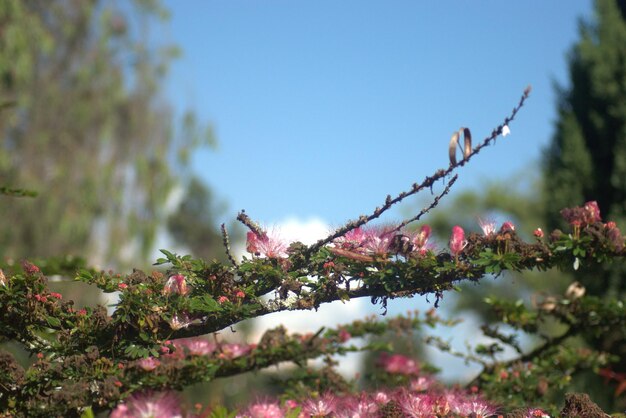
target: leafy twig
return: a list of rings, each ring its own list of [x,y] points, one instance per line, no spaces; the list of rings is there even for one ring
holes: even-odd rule
[[[221,230],[223,239],[223,243],[227,257],[234,267],[237,267],[238,265],[237,261],[234,258],[231,252],[231,250],[229,236],[224,223],[222,223],[221,226]]]

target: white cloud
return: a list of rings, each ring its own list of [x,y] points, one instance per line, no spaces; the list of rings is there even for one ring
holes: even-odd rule
[[[322,305],[317,311],[292,311],[280,312],[258,318],[254,322],[254,330],[252,334],[252,340],[258,340],[264,331],[282,324],[290,332],[304,333],[317,331],[322,327],[333,327],[363,318],[367,313],[369,305],[368,300],[359,299],[343,303],[337,302]],[[299,241],[307,245],[312,244],[328,235],[332,231],[332,227],[320,219],[316,218],[305,220],[294,218],[289,218],[268,229],[273,230],[275,234],[288,243]],[[360,367],[360,356],[351,356],[343,358],[341,362],[341,370],[347,377],[353,377]]]

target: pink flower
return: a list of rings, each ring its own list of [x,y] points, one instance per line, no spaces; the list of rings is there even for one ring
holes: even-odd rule
[[[450,251],[454,256],[458,256],[465,247],[467,245],[467,241],[465,239],[465,235],[464,230],[459,226],[457,225],[452,228],[452,234],[449,243]]]
[[[52,297],[60,300],[61,298],[62,300],[62,295],[59,293],[55,292],[51,292],[50,295]]]
[[[40,271],[39,267],[27,261],[23,261],[22,264],[23,269],[26,273],[31,274],[35,274],[40,272]]]
[[[257,256],[264,256],[268,258],[283,258],[287,257],[287,245],[275,236],[269,236],[266,232],[259,236],[255,232],[249,231],[247,234],[247,243],[246,248],[248,252]]]
[[[342,237],[337,238],[334,242],[339,248],[357,252],[361,254],[384,256],[390,252],[390,246],[396,233],[393,227],[389,226],[375,226],[367,228],[356,228],[348,232]]]
[[[344,329],[341,329],[339,332],[338,337],[339,335],[339,339],[342,343],[347,341],[352,337],[350,333]]]
[[[183,328],[187,328],[193,321],[190,319],[188,315],[183,313],[179,315],[175,314],[169,322],[170,328],[173,330],[178,330]]]
[[[240,290],[236,292],[235,297],[240,298],[240,299],[245,297],[245,293],[242,291]]]
[[[414,236],[413,241],[415,248],[420,254],[424,254],[427,250],[427,246],[428,240],[431,234],[431,227],[427,225],[423,225],[418,233]]]
[[[412,394],[408,392],[403,392],[398,399],[398,403],[406,417],[419,418],[435,418],[435,415],[433,411],[434,407],[434,401],[430,395],[426,394]]]
[[[309,399],[304,401],[301,416],[307,417],[314,416],[319,416],[321,417],[328,416],[334,413],[337,407],[337,402],[336,398],[332,395],[327,393],[320,397],[315,399]]]
[[[418,392],[423,392],[428,390],[437,382],[430,376],[420,376],[415,379],[412,379],[409,386],[411,391]]]
[[[337,411],[334,415],[339,418],[345,417],[348,418],[357,418],[374,417],[378,416],[379,406],[375,400],[371,399],[368,395],[363,393],[359,396],[349,396],[342,399]]]
[[[565,208],[560,212],[566,221],[572,225],[577,226],[584,227],[590,224],[601,221],[600,211],[596,201],[590,201],[585,203],[583,207]]]
[[[408,357],[398,354],[389,355],[387,352],[382,352],[378,360],[378,365],[383,368],[387,372],[393,374],[416,375],[419,373],[419,366],[416,361]]]
[[[368,237],[362,228],[358,227],[349,231],[343,236],[339,237],[332,242],[336,243],[340,248],[347,249],[355,249],[363,246]]]
[[[377,403],[382,404],[386,404],[391,400],[390,395],[385,392],[381,391],[374,393],[374,398]]]
[[[478,222],[482,230],[485,237],[493,236],[492,235],[496,233],[495,221],[494,221],[490,219],[485,219],[478,218]]]
[[[171,392],[155,393],[147,392],[142,394],[134,394],[123,404],[118,405],[113,411],[109,418],[150,418],[157,417],[182,418],[182,415],[178,398]]]
[[[529,408],[525,416],[525,418],[537,418],[535,417],[544,418],[550,418],[550,415],[542,410],[537,408]]]
[[[503,223],[500,229],[500,233],[510,232],[514,232],[515,230],[515,226],[512,222],[508,221],[507,221]]]
[[[168,294],[175,293],[183,295],[187,294],[189,290],[187,285],[185,276],[181,274],[175,274],[177,275],[170,276],[163,289],[164,294]]]
[[[541,228],[538,228],[534,230],[533,235],[537,238],[542,238],[544,237],[544,233]]]
[[[137,364],[144,370],[147,371],[151,371],[155,369],[160,365],[160,361],[156,358],[152,357],[147,357],[149,358],[145,358],[138,360]]]
[[[229,301],[229,299],[225,296],[220,296],[217,300],[219,304],[222,304]]]
[[[219,356],[222,358],[231,359],[237,358],[246,355],[250,353],[252,349],[252,346],[245,344],[239,344],[234,343],[230,344],[223,344],[220,348],[221,352]]]
[[[280,407],[277,402],[262,402],[254,404],[247,408],[247,409],[243,416],[251,418],[281,418],[286,416]]]
[[[453,396],[449,398],[450,408],[453,413],[464,416],[473,416],[477,418],[485,418],[496,414],[497,408],[489,402],[478,397],[471,396]]]
[[[189,355],[201,356],[204,355],[209,355],[215,352],[218,346],[215,343],[211,342],[204,338],[199,337],[197,338],[188,338],[176,340],[173,343],[176,348],[187,351]]]
[[[389,248],[392,242],[395,233],[392,233],[392,228],[388,226],[376,226],[366,230],[366,235],[367,237],[363,243],[362,246],[366,254],[382,256],[388,254],[390,250]]]
[[[119,283],[118,285],[118,289],[120,290],[124,290],[124,289],[128,288],[128,285],[124,283]]]
[[[607,232],[607,236],[609,240],[613,246],[617,251],[622,251],[624,247],[624,238],[622,235],[620,230],[614,222],[610,221],[605,225]]]
[[[294,409],[294,408],[298,407],[298,403],[294,400],[290,399],[286,401],[285,402],[285,407],[286,407],[290,409]]]
[[[584,204],[583,208],[585,211],[585,219],[587,224],[589,224],[601,221],[600,210],[598,205],[596,201],[589,201]]]

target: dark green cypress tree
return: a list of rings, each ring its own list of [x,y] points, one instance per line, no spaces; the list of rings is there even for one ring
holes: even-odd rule
[[[586,201],[594,200],[598,202],[604,220],[614,220],[625,232],[626,224],[626,0],[596,0],[594,20],[580,23],[580,40],[574,47],[569,58],[569,73],[571,85],[567,88],[559,87],[558,116],[552,141],[547,151],[544,169],[545,201],[546,220],[549,227],[570,229],[558,213],[562,208],[582,205]],[[609,297],[623,297],[626,290],[626,267],[617,263],[609,265],[585,266],[570,278],[582,282],[590,294]],[[613,396],[612,392],[596,374],[585,374],[573,382],[577,389],[586,391],[597,401],[610,409],[624,409],[624,400]],[[619,360],[612,366],[613,370],[622,373],[626,370],[626,336],[616,332],[611,335],[603,335],[586,342],[595,348],[615,355]]]
[[[552,228],[566,228],[559,212],[562,208],[582,205],[585,201],[596,200],[601,208],[603,219],[615,220],[623,231],[626,225],[626,0],[597,0],[594,20],[580,23],[580,40],[574,47],[569,58],[569,72],[571,84],[569,88],[559,87],[558,117],[555,134],[547,151],[544,175],[545,183],[545,207],[548,226]],[[585,285],[590,293],[617,295],[626,288],[623,269],[604,268],[587,273]]]

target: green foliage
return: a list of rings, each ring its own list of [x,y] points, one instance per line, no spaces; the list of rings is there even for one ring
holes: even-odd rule
[[[170,61],[178,53],[169,45],[147,46],[148,30],[159,30],[167,15],[158,1],[135,0],[122,7],[105,1],[57,0],[7,0],[0,3],[0,94],[3,104],[0,114],[0,162],[1,194],[28,196],[31,192],[6,186],[24,186],[39,192],[38,200],[4,200],[0,208],[0,218],[12,220],[11,227],[3,229],[0,235],[0,257],[17,259],[80,255],[96,262],[105,261],[119,267],[132,258],[134,264],[146,257],[154,242],[157,230],[166,220],[166,203],[184,171],[188,159],[176,157],[215,140],[208,134],[202,133],[191,113],[184,119],[182,129],[176,131],[171,113],[163,106],[159,91]],[[125,249],[111,243],[128,243]],[[137,21],[142,30],[132,26]]]
[[[407,316],[384,321],[360,321],[308,335],[288,334],[282,327],[266,332],[258,345],[217,348],[200,355],[190,346],[176,344],[182,338],[218,332],[243,320],[278,311],[317,308],[320,304],[347,298],[370,297],[384,306],[388,298],[441,292],[464,280],[478,281],[494,269],[524,270],[568,266],[576,257],[590,265],[607,259],[620,260],[623,254],[612,245],[611,230],[598,221],[567,235],[552,235],[552,240],[525,243],[512,230],[488,236],[470,235],[465,250],[454,256],[429,252],[364,259],[346,251],[334,255],[327,247],[312,255],[309,264],[299,261],[302,253],[295,251],[292,258],[250,258],[236,266],[206,261],[161,250],[165,257],[157,262],[171,266],[167,274],[155,271],[148,275],[138,270],[126,275],[82,269],[75,279],[96,286],[107,292],[120,291],[119,300],[111,317],[103,307],[79,309],[48,288],[48,279],[34,264],[24,263],[22,272],[8,270],[0,289],[0,318],[4,337],[18,342],[39,358],[25,373],[26,378],[1,402],[17,415],[73,413],[88,405],[96,411],[109,408],[138,389],[180,389],[188,385],[260,369],[286,361],[305,366],[307,359],[351,352],[387,349],[387,344],[374,341],[358,346],[347,343],[350,339],[394,331],[401,333],[454,322],[442,320],[431,311],[424,316]],[[560,389],[566,389],[572,376],[609,365],[612,355],[580,345],[566,345],[567,340],[600,338],[610,332],[620,335],[626,331],[626,310],[621,302],[577,296],[540,303],[532,310],[523,303],[489,299],[492,312],[503,325],[537,336],[539,343],[534,349],[524,349],[517,336],[499,328],[495,322],[483,328],[483,333],[495,342],[477,343],[467,355],[453,351],[448,344],[434,337],[426,340],[440,349],[483,365],[483,372],[473,383],[494,399],[501,399],[510,407],[557,401]],[[342,381],[332,370],[330,359],[327,370],[317,371],[302,369],[294,388],[305,394],[306,389],[350,391],[352,385]],[[40,385],[74,388],[55,395],[40,396]],[[519,355],[513,360],[502,361],[499,357],[508,345]],[[146,374],[142,361],[150,357],[160,362]],[[15,376],[8,374],[0,382],[6,388]],[[89,388],[93,380],[103,383],[96,393]],[[552,390],[538,391],[530,388],[548,385]],[[545,327],[551,321],[560,327]]]

